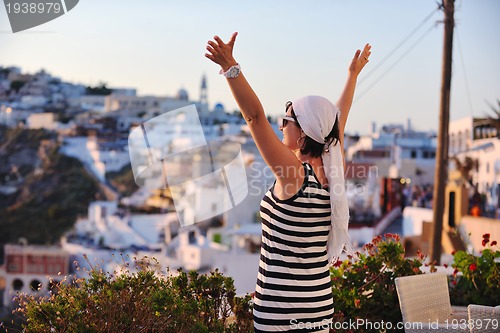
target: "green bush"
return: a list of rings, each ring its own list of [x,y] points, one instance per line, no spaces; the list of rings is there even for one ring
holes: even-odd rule
[[[496,241],[490,241],[490,234],[483,234],[483,242],[482,240],[483,249],[478,257],[464,251],[457,251],[454,255],[454,262],[451,266],[455,268],[451,281],[450,292],[450,296],[452,304],[466,306],[469,304],[474,304],[494,306],[500,304],[500,253]]]
[[[409,259],[404,257],[405,253],[404,247],[399,241],[399,235],[387,234],[383,237],[379,236],[375,237],[372,242],[365,245],[357,260],[349,256],[349,260],[339,261],[330,269],[332,279],[335,311],[334,316],[334,322],[341,322],[361,320],[376,322],[391,322],[393,327],[402,320],[394,279],[398,277],[410,275],[421,274],[421,268],[424,258],[421,254],[418,258]],[[364,331],[358,326],[356,332]],[[344,332],[349,330],[338,330]]]
[[[179,270],[177,275],[157,273],[156,267],[157,261],[145,258],[140,261],[136,261],[137,271],[132,273],[128,270],[116,275],[104,272],[95,266],[88,273],[88,277],[64,281],[56,285],[49,296],[41,298],[23,294],[18,297],[19,305],[16,311],[24,317],[23,332],[29,333],[70,332],[92,333],[97,332],[121,333],[126,332],[246,332],[252,331],[253,323],[250,296],[236,297],[232,278],[224,276],[217,270],[205,275],[193,271],[187,272]]]

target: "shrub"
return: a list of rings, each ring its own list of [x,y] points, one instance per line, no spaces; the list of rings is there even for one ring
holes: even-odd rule
[[[387,234],[383,237],[379,236],[375,237],[371,243],[366,244],[356,260],[349,256],[347,261],[337,261],[330,271],[332,279],[335,311],[334,322],[338,322],[362,320],[374,322],[391,322],[393,327],[402,320],[394,279],[398,277],[422,273],[420,269],[424,258],[421,254],[419,258],[410,259],[404,258],[405,252],[404,247],[399,241],[399,235]],[[361,327],[357,327],[356,332],[362,331]],[[348,331],[344,329],[339,331]]]
[[[28,333],[63,332],[82,332],[86,333],[101,332],[117,333],[132,332],[248,332],[253,323],[250,300],[250,295],[242,298],[235,296],[235,290],[232,278],[224,276],[216,270],[206,275],[193,271],[187,272],[179,270],[177,276],[160,274],[154,267],[155,261],[146,258],[141,261],[135,261],[138,270],[132,274],[128,269],[118,274],[105,273],[96,266],[89,270],[87,279],[81,278],[64,281],[56,285],[49,296],[41,298],[23,294],[18,297],[20,306],[16,311],[25,317],[24,332]],[[227,319],[232,315],[232,323]]]
[[[483,234],[483,239],[482,243],[483,249],[478,257],[465,251],[457,251],[454,255],[454,262],[452,266],[455,270],[451,279],[450,296],[452,304],[465,306],[469,304],[474,304],[494,306],[500,304],[500,253],[496,241],[490,241],[490,234]],[[461,276],[457,273],[461,272]]]

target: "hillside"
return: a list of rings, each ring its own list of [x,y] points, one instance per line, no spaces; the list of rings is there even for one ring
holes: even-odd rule
[[[3,244],[11,242],[17,242],[20,237],[26,238],[29,243],[38,244],[52,244],[58,241],[61,235],[72,227],[79,215],[86,215],[88,203],[99,197],[98,183],[88,175],[79,161],[58,153],[58,146],[55,134],[41,130],[8,129],[0,127],[0,185],[3,189],[8,188],[17,190],[13,193],[6,191],[0,192],[0,262],[3,261]]]

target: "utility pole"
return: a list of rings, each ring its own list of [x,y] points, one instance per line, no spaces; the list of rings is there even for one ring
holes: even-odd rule
[[[435,261],[438,266],[440,264],[442,243],[443,218],[445,202],[445,188],[448,177],[448,136],[451,82],[452,68],[452,51],[454,20],[454,0],[443,0],[442,6],[444,13],[444,38],[443,61],[442,73],[441,96],[440,106],[439,127],[436,157],[435,180],[433,199],[433,224],[430,255],[431,263]]]

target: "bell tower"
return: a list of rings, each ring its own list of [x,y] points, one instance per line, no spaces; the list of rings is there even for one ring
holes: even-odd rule
[[[206,77],[206,76],[204,73],[201,80],[200,94],[200,98],[199,101],[201,105],[207,105],[208,108],[207,84]]]

